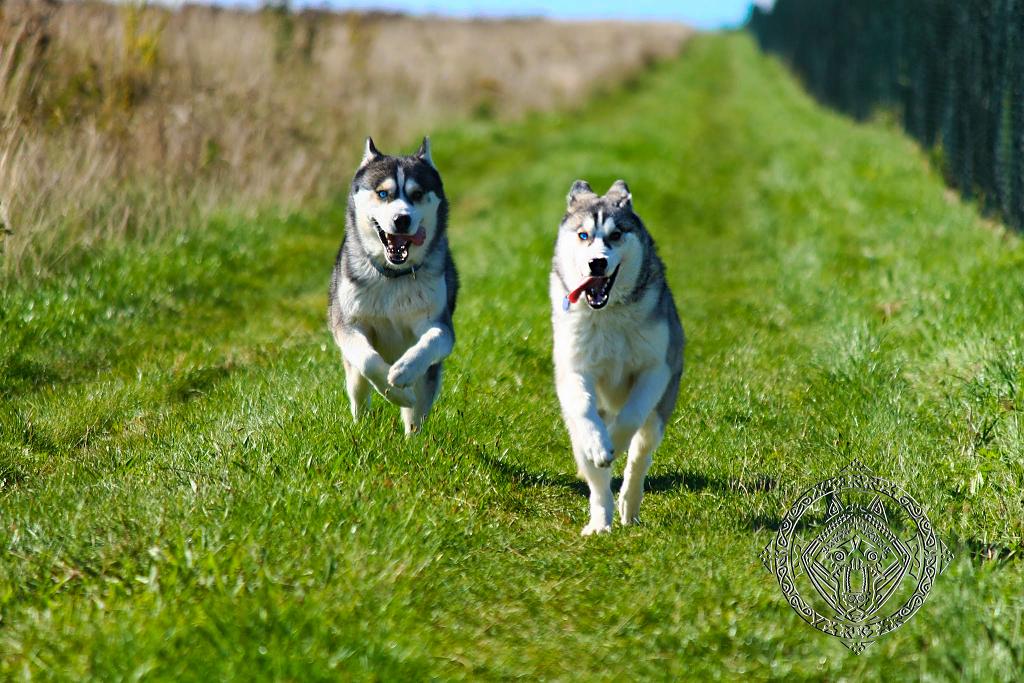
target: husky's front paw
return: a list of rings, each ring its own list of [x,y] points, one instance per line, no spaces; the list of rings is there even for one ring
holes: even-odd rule
[[[415,405],[417,399],[414,391],[409,388],[401,388],[390,385],[386,385],[382,394],[391,402],[401,407],[409,408]]]
[[[393,386],[383,377],[367,378],[377,392],[390,402],[406,408],[411,407],[416,403],[416,396],[414,390],[410,388],[401,388]]]
[[[390,384],[396,387],[403,388],[412,385],[423,374],[424,369],[419,367],[420,363],[416,362],[415,358],[410,360],[403,356],[396,361],[391,367],[388,373],[387,379]]]
[[[399,387],[393,384],[388,380],[391,375],[391,367],[381,361],[378,365],[368,368],[364,376],[373,388],[382,396],[390,402],[403,407],[412,407],[418,401],[415,392],[412,388]]]
[[[612,442],[613,454],[618,455],[624,453],[628,450],[631,441],[640,426],[631,422],[616,420],[609,428],[610,437]]]
[[[603,468],[610,466],[614,459],[614,454],[607,435],[595,432],[587,437],[582,446],[582,455],[589,462],[595,466]]]
[[[610,533],[611,529],[611,526],[602,520],[590,520],[592,521],[581,530],[581,536],[585,537],[597,534]]]

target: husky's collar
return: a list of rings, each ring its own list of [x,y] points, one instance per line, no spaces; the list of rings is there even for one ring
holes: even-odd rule
[[[417,268],[415,265],[403,270],[399,270],[383,267],[379,265],[371,258],[366,258],[369,262],[378,273],[384,277],[390,279],[400,278],[411,274],[415,278]]]

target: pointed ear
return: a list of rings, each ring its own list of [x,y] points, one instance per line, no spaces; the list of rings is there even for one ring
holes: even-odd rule
[[[381,156],[381,153],[377,150],[371,137],[367,136],[365,143],[364,152],[360,165],[360,169],[372,161]]]
[[[576,180],[571,187],[567,199],[567,206],[570,210],[578,202],[588,197],[595,197],[596,195],[589,184],[583,180]]]
[[[620,208],[632,208],[631,203],[631,194],[627,185],[624,180],[620,179],[614,182],[606,194],[607,198],[612,201]]]
[[[429,136],[424,136],[421,144],[415,155],[417,157],[427,162],[432,167],[436,168],[431,156],[431,148]]]

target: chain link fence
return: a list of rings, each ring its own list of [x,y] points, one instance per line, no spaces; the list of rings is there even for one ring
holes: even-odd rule
[[[764,50],[780,55],[800,76],[808,89],[823,101],[863,120],[882,108],[897,111],[907,131],[935,153],[949,181],[969,198],[977,198],[985,210],[999,212],[1009,225],[1024,229],[1024,0],[777,0],[769,11],[755,6],[748,26]]]

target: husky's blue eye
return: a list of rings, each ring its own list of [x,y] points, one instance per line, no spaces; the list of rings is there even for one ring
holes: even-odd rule
[[[383,200],[388,198],[388,192],[384,190],[379,190],[377,193],[378,197]]]
[[[582,231],[578,233],[578,236],[581,241],[586,241],[589,239],[589,235],[586,231]]]

